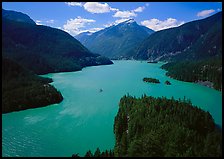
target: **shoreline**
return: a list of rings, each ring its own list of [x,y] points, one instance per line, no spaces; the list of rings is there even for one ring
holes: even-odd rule
[[[209,88],[210,88],[217,90],[212,86],[215,85],[211,82],[206,80],[207,81],[203,81],[197,80],[199,81],[195,81],[194,83],[204,86],[208,87]]]

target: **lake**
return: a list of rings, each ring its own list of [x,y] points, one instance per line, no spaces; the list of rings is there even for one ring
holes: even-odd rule
[[[90,149],[94,153],[98,146],[100,150],[113,149],[115,141],[113,129],[114,118],[118,110],[118,104],[121,97],[128,93],[139,98],[143,94],[150,95],[155,97],[164,96],[171,98],[172,96],[176,99],[185,97],[191,100],[191,102],[204,110],[209,111],[217,124],[222,125],[222,92],[193,83],[178,81],[165,76],[165,71],[159,68],[163,63],[150,64],[145,61],[124,61],[114,61],[113,65],[87,67],[81,71],[73,72],[46,74],[45,77],[51,77],[54,81],[52,84],[62,93],[64,100],[59,104],[55,104],[50,106],[10,113],[2,115],[2,156],[65,156],[69,157],[78,152],[81,157]],[[159,79],[161,84],[146,83],[141,80],[145,77],[150,77]],[[167,80],[171,81],[171,85],[163,84]]]

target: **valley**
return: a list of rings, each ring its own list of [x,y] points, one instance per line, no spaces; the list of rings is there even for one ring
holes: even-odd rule
[[[30,2],[18,3],[3,2],[2,13],[2,157],[9,157],[222,157],[222,17],[221,2],[194,2],[190,3],[140,2],[104,2],[75,2],[45,3],[39,2],[34,5]],[[51,8],[58,9],[54,13]],[[215,9],[206,10],[205,8],[211,8]]]

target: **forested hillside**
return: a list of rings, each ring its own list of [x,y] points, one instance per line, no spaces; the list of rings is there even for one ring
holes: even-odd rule
[[[186,60],[198,60],[210,57],[213,57],[222,54],[222,11],[207,18],[186,23],[178,27],[158,31],[151,35],[139,45],[138,50],[137,48],[135,59],[141,59],[148,60],[146,59],[161,60],[166,60],[170,61],[177,60],[175,61]]]
[[[73,37],[64,31],[46,26],[30,24],[25,21],[19,23],[16,16],[14,20],[12,16],[4,16],[5,10],[2,10],[3,14],[2,21],[2,54],[3,56],[14,60],[22,66],[31,70],[35,73],[39,74],[43,74],[53,72],[57,72],[74,71],[81,70],[83,67],[90,66],[106,64],[112,64],[112,61],[105,57],[92,53],[86,48],[77,40]],[[13,15],[19,12],[13,12],[12,11]]]
[[[115,118],[114,129],[116,140],[114,151],[114,156],[131,157],[200,157],[222,157],[222,134],[220,130],[216,128],[214,121],[209,112],[206,112],[196,106],[192,106],[191,102],[185,99],[181,100],[168,99],[163,97],[154,98],[150,96],[148,97],[144,95],[140,98],[125,95],[120,101],[118,113]]]
[[[10,59],[2,58],[2,112],[5,113],[27,109],[32,108],[40,107],[52,104],[62,102],[63,98],[60,92],[55,89],[52,85],[48,84],[48,83],[52,82],[52,79],[48,78],[44,78],[36,75],[29,71]]]
[[[211,58],[204,60],[196,61],[192,61],[174,62],[168,63],[161,66],[161,68],[162,68],[168,71],[166,74],[166,75],[179,80],[184,81],[190,82],[205,81],[209,81],[213,83],[213,87],[218,90],[222,90],[222,61],[221,57],[217,57],[219,58]]]

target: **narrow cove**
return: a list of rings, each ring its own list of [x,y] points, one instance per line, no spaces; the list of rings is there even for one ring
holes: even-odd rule
[[[102,150],[109,149],[113,149],[114,143],[113,125],[115,116],[117,112],[120,98],[127,93],[131,95],[139,97],[143,94],[150,95],[155,97],[164,96],[171,98],[172,96],[176,99],[185,97],[191,100],[193,104],[199,106],[204,110],[209,111],[218,125],[222,125],[222,99],[221,92],[193,83],[178,81],[165,76],[165,71],[159,68],[164,63],[150,64],[146,62],[134,61],[114,61],[114,65],[89,67],[77,72],[57,73],[45,75],[45,77],[51,77],[54,81],[52,84],[62,93],[64,100],[59,104],[52,106],[4,114],[2,118],[2,131],[3,135],[2,144],[3,148],[2,150],[3,156],[66,156],[70,157],[73,153],[79,153],[82,157],[89,149],[93,151],[98,147]],[[141,80],[145,77],[158,78],[161,82],[160,84],[146,83]],[[163,83],[168,79],[173,85],[167,85]],[[16,123],[12,121],[17,121]]]

